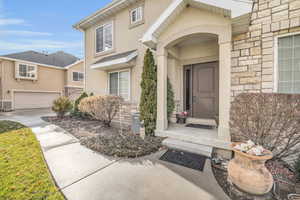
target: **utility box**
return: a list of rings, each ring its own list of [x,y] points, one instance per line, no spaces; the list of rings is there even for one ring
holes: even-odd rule
[[[133,133],[139,135],[140,133],[141,124],[140,119],[140,113],[136,112],[134,113],[132,113],[132,126],[131,128]]]

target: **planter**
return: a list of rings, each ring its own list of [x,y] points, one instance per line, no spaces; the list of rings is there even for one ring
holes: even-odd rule
[[[186,122],[187,117],[186,116],[182,116],[178,114],[176,114],[176,123],[179,124],[185,124]]]
[[[233,150],[235,153],[234,159],[231,160],[228,165],[228,177],[231,182],[240,189],[251,194],[258,195],[263,195],[267,193],[272,189],[274,182],[272,174],[268,170],[265,166],[265,162],[273,157],[272,152],[268,151],[267,155],[261,156],[250,155],[243,152],[237,150],[233,148]],[[231,146],[233,147],[241,143],[234,143]]]

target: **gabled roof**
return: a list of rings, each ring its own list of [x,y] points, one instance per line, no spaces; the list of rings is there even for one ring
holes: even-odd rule
[[[34,51],[26,51],[24,52],[17,53],[11,54],[9,54],[1,56],[1,57],[14,59],[26,61],[36,63],[42,64],[59,67],[63,68],[79,60],[80,59],[70,54],[60,51],[50,54],[46,54]]]
[[[230,4],[225,4],[220,0],[174,0],[170,5],[146,32],[141,39],[141,42],[145,44],[151,48],[155,48],[157,42],[157,38],[164,29],[175,20],[176,17],[185,9],[187,5],[190,5],[194,7],[200,8],[204,10],[207,10],[214,13],[219,14],[225,17],[231,18],[232,12],[231,13],[231,9],[228,5]],[[242,19],[247,21],[245,23],[249,25],[248,19],[250,19],[251,18],[243,17]],[[252,4],[249,4],[248,7],[249,11],[251,10]],[[247,28],[243,31],[247,31],[248,26]],[[228,2],[231,0],[225,0]],[[235,22],[234,20],[231,21]],[[240,21],[236,21],[239,22],[240,24]],[[240,11],[239,14],[241,13]]]

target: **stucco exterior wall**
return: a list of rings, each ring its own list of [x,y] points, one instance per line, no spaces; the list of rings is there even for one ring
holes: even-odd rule
[[[143,60],[146,49],[139,41],[145,32],[154,22],[173,0],[146,0],[141,2],[144,6],[144,23],[140,25],[135,27],[131,27],[130,24],[129,11],[137,6],[138,4],[133,5],[121,11],[114,16],[102,21],[95,25],[89,28],[85,32],[85,48],[86,56],[85,54],[86,67],[85,71],[86,77],[86,83],[85,87],[86,91],[90,92],[94,92],[96,94],[107,94],[107,72],[98,70],[90,69],[90,66],[95,62],[103,57],[128,51],[137,49],[139,54],[136,61],[136,65],[131,68],[131,103],[138,103],[140,96],[140,85],[141,77],[143,66]],[[112,20],[114,24],[114,49],[111,51],[103,54],[95,55],[95,28]]]
[[[231,96],[234,97],[243,92],[277,92],[275,89],[275,76],[276,50],[275,45],[277,37],[283,35],[290,33],[300,33],[300,0],[256,0],[253,8],[253,12],[251,18],[251,24],[248,31],[250,32],[233,37],[232,50],[232,55]]]
[[[82,62],[84,61],[80,62],[76,64],[75,64],[69,68],[66,72],[66,81],[65,85],[68,87],[72,86],[73,87],[83,87],[84,85],[84,81],[73,81],[73,72],[80,72],[84,73],[84,62]]]
[[[2,78],[2,87],[3,95],[2,95],[4,100],[12,100],[12,90],[37,91],[44,91],[59,92],[63,92],[65,83],[65,71],[63,70],[46,67],[38,65],[38,78],[36,81],[28,80],[24,80],[20,79],[20,80],[15,79],[15,61],[3,60],[2,64],[3,70],[3,74],[6,74]]]

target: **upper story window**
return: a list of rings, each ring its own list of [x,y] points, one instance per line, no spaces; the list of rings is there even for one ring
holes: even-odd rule
[[[111,22],[97,28],[96,31],[96,53],[99,53],[110,50],[113,48],[113,23]]]
[[[84,79],[84,74],[81,72],[74,72],[72,73],[73,81],[83,81]]]
[[[109,73],[109,94],[111,95],[120,96],[125,100],[129,100],[130,96],[130,71],[128,70],[124,71],[113,72]]]
[[[142,6],[136,8],[132,10],[131,10],[130,14],[131,20],[131,24],[134,24],[143,20],[143,10]]]
[[[279,38],[278,41],[278,92],[283,93],[300,93],[300,34],[296,35],[295,35]]]
[[[16,77],[19,78],[26,79],[30,79],[34,80],[37,79],[37,66],[35,65],[26,64],[22,63],[17,63],[16,66]]]

